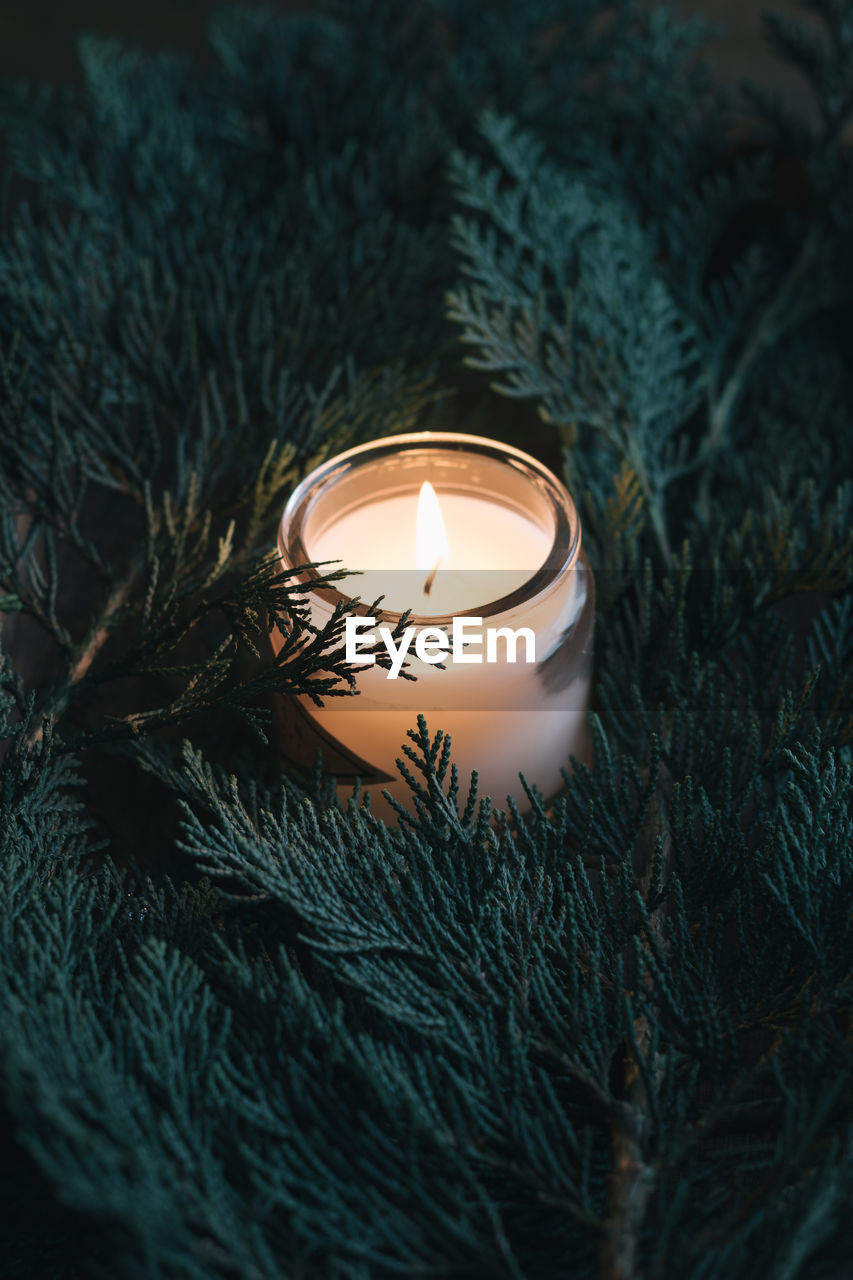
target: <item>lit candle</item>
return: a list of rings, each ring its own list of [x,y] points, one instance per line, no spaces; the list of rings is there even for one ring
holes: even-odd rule
[[[579,521],[569,494],[550,472],[528,455],[497,442],[456,434],[420,433],[389,438],[342,453],[307,477],[287,502],[278,543],[285,566],[335,559],[358,573],[332,588],[305,587],[314,623],[321,627],[341,598],[361,597],[353,635],[353,662],[366,662],[361,649],[411,609],[407,649],[392,656],[391,671],[375,663],[357,667],[357,696],[329,699],[319,708],[306,698],[298,699],[300,716],[286,716],[285,753],[299,756],[313,743],[322,747],[328,765],[347,786],[357,775],[365,785],[380,785],[405,803],[409,793],[394,764],[420,711],[431,729],[448,731],[463,781],[476,768],[481,790],[501,805],[508,795],[525,805],[519,771],[548,797],[560,787],[562,769],[585,750],[585,714],[590,682],[594,604],[592,576],[582,552]],[[397,679],[403,662],[417,681]],[[383,604],[367,616],[369,603],[381,595]]]
[[[361,571],[350,579],[352,592],[367,602],[384,595],[383,609],[401,612],[408,608],[420,615],[451,615],[489,602],[481,597],[486,585],[493,600],[518,588],[545,562],[552,542],[545,530],[527,515],[476,493],[442,492],[440,501],[429,481],[423,481],[419,492],[382,498],[340,516],[314,537],[310,549],[311,560],[344,560],[348,567]]]

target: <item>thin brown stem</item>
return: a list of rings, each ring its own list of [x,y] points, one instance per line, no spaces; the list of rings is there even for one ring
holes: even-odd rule
[[[639,1066],[633,1059],[626,1063],[626,1098],[613,1129],[612,1145],[613,1165],[609,1183],[609,1213],[603,1225],[600,1255],[603,1280],[636,1280],[640,1237],[649,1199],[653,1189],[654,1175],[644,1154],[648,1116],[644,1096],[645,1091]],[[644,1031],[641,1018],[634,1027],[641,1051]]]
[[[648,1153],[648,1141],[653,1121],[648,1081],[657,1082],[661,1065],[654,1061],[651,1026],[646,1015],[642,1013],[633,1020],[632,1032],[623,1043],[623,1067],[624,1099],[616,1112],[611,1138],[612,1164],[608,1190],[608,1211],[603,1223],[599,1254],[602,1280],[641,1280],[640,1244],[648,1206],[655,1188],[656,1174]],[[667,867],[671,859],[671,838],[666,809],[666,794],[672,779],[662,763],[658,769],[657,802],[650,806],[642,840],[645,863],[642,879],[648,891],[659,838],[663,838],[663,865]],[[657,949],[665,950],[661,904],[650,916]],[[647,988],[651,981],[647,973],[643,982]]]
[[[46,722],[55,722],[66,709],[75,691],[85,680],[95,660],[109,638],[115,618],[127,603],[136,581],[136,572],[130,572],[110,592],[99,615],[93,622],[86,636],[76,648],[66,677],[61,686],[47,701],[41,709],[38,720],[27,736],[27,744],[32,747],[42,742]]]

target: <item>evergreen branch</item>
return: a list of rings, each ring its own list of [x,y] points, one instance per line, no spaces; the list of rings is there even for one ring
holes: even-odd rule
[[[52,692],[39,708],[36,719],[26,738],[28,747],[34,747],[40,744],[48,727],[56,724],[68,707],[75,694],[89,676],[93,664],[112,633],[116,618],[127,603],[135,587],[137,576],[136,572],[130,571],[114,587],[106,599],[97,618],[91,623],[85,638],[74,648],[68,670],[59,687]]]
[[[822,128],[769,107],[772,137],[723,100],[695,58],[700,32],[663,11],[550,0],[332,0],[320,14],[232,8],[214,19],[211,64],[84,42],[84,89],[0,91],[8,196],[0,245],[0,607],[26,615],[3,639],[23,651],[37,623],[58,653],[62,677],[29,695],[10,655],[0,657],[0,1085],[19,1145],[0,1190],[10,1275],[382,1280],[403,1276],[573,1277],[820,1280],[848,1266],[853,1188],[853,828],[850,681],[853,563],[850,197],[851,0],[814,0],[823,31],[773,24],[776,43],[810,77]],[[543,796],[532,776],[505,813],[495,811],[474,761],[420,720],[399,754],[411,798],[387,825],[359,799],[342,806],[325,772],[284,769],[265,743],[269,696],[347,697],[359,684],[342,651],[346,608],[321,628],[273,550],[280,508],[304,472],[362,438],[467,423],[469,394],[489,427],[529,452],[560,450],[595,576],[598,615],[591,759],[567,767],[559,796]],[[549,430],[489,399],[483,376],[535,408]],[[457,383],[460,333],[472,373],[438,413],[436,383]],[[193,719],[204,745],[173,756],[174,728]],[[108,865],[102,826],[119,865],[138,855],[151,875]],[[188,865],[217,885],[173,885]],[[511,728],[489,751],[523,751]],[[794,172],[803,200],[779,193]]]
[[[657,1086],[660,1071],[656,1039],[647,1014],[642,1011],[633,1017],[629,1000],[626,1004],[626,1016],[632,1023],[624,1048],[623,1077],[624,1099],[616,1110],[612,1123],[612,1171],[609,1179],[607,1215],[603,1223],[600,1247],[600,1261],[604,1280],[634,1280],[640,1272],[639,1253],[646,1213],[655,1190],[656,1174],[649,1156],[652,1122],[653,1091]],[[672,779],[662,762],[656,771],[654,803],[649,808],[643,835],[644,877],[649,888],[653,877],[663,883],[668,878],[673,856],[665,796]],[[655,949],[665,952],[666,943],[662,928],[666,902],[662,901],[646,915],[645,928]],[[650,973],[647,969],[642,978],[644,983],[650,984]]]
[[[638,1063],[626,1062],[625,1079],[626,1098],[614,1123],[612,1156],[613,1164],[609,1192],[609,1213],[603,1225],[600,1257],[603,1280],[632,1280],[636,1277],[641,1234],[649,1201],[654,1189],[653,1174],[646,1157],[647,1132],[644,1099],[645,1086]],[[647,1041],[644,1028],[640,1027],[634,1033],[639,1053],[646,1053]]]
[[[793,305],[801,280],[814,264],[821,242],[821,235],[817,227],[812,227],[803,242],[793,262],[777,287],[774,297],[762,313],[721,389],[709,387],[709,429],[697,455],[697,466],[701,467],[699,509],[706,523],[709,515],[710,493],[716,459],[729,438],[734,413],[746,389],[755,366],[792,323],[792,311],[799,323],[804,317]]]

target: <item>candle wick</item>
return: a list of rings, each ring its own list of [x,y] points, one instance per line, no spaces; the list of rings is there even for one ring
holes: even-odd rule
[[[424,595],[429,595],[441,562],[442,557],[439,557],[425,582],[423,590]]]

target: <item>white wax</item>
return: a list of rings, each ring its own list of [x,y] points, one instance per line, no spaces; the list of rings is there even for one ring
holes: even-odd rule
[[[414,574],[418,493],[382,497],[340,515],[311,537],[307,549],[314,561],[339,560],[345,568],[362,572],[337,584],[339,589],[370,601],[384,594],[383,608],[399,612],[409,607],[417,614],[438,616],[477,608],[517,590],[540,568],[549,554],[552,538],[538,523],[512,508],[477,495],[437,491],[450,552],[442,558],[428,595],[424,593],[420,574]]]

